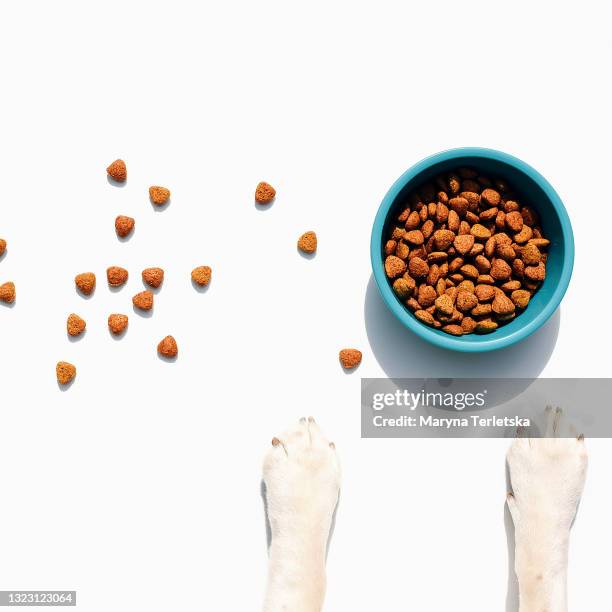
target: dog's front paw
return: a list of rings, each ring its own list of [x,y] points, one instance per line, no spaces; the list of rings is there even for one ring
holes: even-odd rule
[[[298,528],[304,528],[312,532],[321,528],[326,537],[338,499],[340,484],[340,468],[335,446],[327,440],[312,417],[300,419],[299,423],[281,436],[273,438],[272,445],[264,460],[263,476],[266,489],[268,516],[273,536],[280,531],[284,532]]]
[[[508,452],[507,459],[511,478],[512,492],[508,494],[508,504],[515,526],[528,524],[532,521],[538,521],[541,528],[542,521],[547,521],[551,528],[569,530],[577,508],[585,483],[587,467],[587,454],[583,437],[562,438],[556,437],[562,410],[547,408],[547,438],[519,438],[515,440]]]

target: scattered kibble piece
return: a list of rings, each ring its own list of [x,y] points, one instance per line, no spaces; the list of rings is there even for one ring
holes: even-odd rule
[[[164,270],[160,268],[148,268],[142,271],[142,276],[143,282],[151,287],[156,288],[160,287],[164,279]]]
[[[6,240],[2,239],[0,239],[0,256],[2,256],[6,250],[7,246],[7,244]]]
[[[168,335],[158,345],[157,349],[159,354],[165,357],[172,358],[178,355],[178,347],[176,341],[173,336]]]
[[[84,332],[86,328],[86,321],[76,314],[73,313],[68,316],[67,321],[67,332],[70,336],[74,337],[78,336]]]
[[[15,286],[13,282],[6,282],[0,286],[0,301],[4,302],[9,304],[14,302],[16,297],[16,291]]]
[[[170,190],[164,187],[158,186],[151,186],[149,189],[149,193],[152,203],[158,206],[164,205],[168,201],[170,197]]]
[[[268,204],[274,200],[276,193],[275,189],[269,184],[265,182],[260,182],[257,186],[255,194],[255,198],[258,203],[263,204]]]
[[[550,243],[543,235],[537,212],[522,203],[505,180],[492,180],[469,168],[463,168],[455,172],[440,175],[406,195],[394,221],[390,225],[381,247],[384,254],[384,270],[395,294],[420,322],[455,336],[472,333],[489,333],[519,316],[546,277],[547,248]]]
[[[94,291],[96,284],[96,279],[95,274],[90,272],[78,274],[75,278],[75,283],[80,292],[85,295],[90,295]]]
[[[118,182],[124,182],[127,178],[127,170],[125,162],[121,159],[117,159],[110,164],[107,168],[107,172],[110,177],[114,180]]]
[[[197,285],[202,286],[206,286],[210,283],[212,271],[209,266],[200,266],[193,269],[191,273],[191,278]]]
[[[146,290],[133,296],[132,301],[134,306],[138,309],[148,311],[153,308],[154,296],[152,292],[148,290]]]
[[[311,254],[315,252],[317,248],[317,237],[315,231],[309,231],[301,235],[299,239],[297,244],[299,249],[304,253]]]
[[[129,274],[127,270],[121,267],[112,266],[107,269],[107,276],[108,284],[113,287],[118,287],[123,285],[128,279]]]
[[[116,232],[119,237],[124,238],[128,236],[133,230],[135,225],[135,219],[128,216],[120,215],[116,217],[115,226]]]
[[[342,367],[346,369],[352,369],[356,367],[360,364],[362,359],[362,355],[361,351],[353,348],[343,349],[339,352],[339,357]]]
[[[109,329],[112,333],[116,335],[120,334],[127,328],[128,324],[128,316],[123,314],[111,314],[108,318],[108,325]]]
[[[72,364],[68,362],[61,361],[56,364],[56,372],[57,380],[60,384],[65,385],[69,383],[75,378],[76,374],[76,367]]]

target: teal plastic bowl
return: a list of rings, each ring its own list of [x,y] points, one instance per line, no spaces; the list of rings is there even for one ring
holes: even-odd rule
[[[374,222],[371,239],[371,259],[374,277],[385,304],[406,327],[426,341],[443,348],[464,352],[484,352],[505,348],[526,338],[542,326],[557,309],[568,287],[572,273],[574,257],[574,244],[572,228],[567,212],[560,198],[548,181],[532,167],[514,156],[495,150],[480,148],[458,148],[435,154],[419,162],[404,173],[392,186],[382,201]],[[422,324],[395,295],[385,274],[383,246],[387,239],[390,222],[404,209],[409,192],[438,175],[464,166],[474,168],[485,175],[506,180],[522,202],[533,207],[539,213],[543,233],[551,242],[548,250],[547,273],[545,280],[531,300],[527,309],[509,323],[486,335],[471,334],[456,337]]]

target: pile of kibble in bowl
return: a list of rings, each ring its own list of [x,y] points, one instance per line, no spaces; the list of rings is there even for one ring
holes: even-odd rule
[[[528,307],[531,298],[546,278],[546,250],[550,243],[543,234],[536,211],[516,196],[507,181],[490,179],[469,168],[461,168],[423,185],[409,195],[400,215],[390,223],[388,239],[384,245],[385,271],[397,296],[421,323],[456,336],[472,333],[490,333],[512,320]]]

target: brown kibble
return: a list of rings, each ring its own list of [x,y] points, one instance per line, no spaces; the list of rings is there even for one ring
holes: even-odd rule
[[[117,159],[110,164],[107,168],[107,174],[114,180],[118,182],[125,182],[127,178],[127,170],[125,162],[121,159]]]
[[[167,203],[171,195],[170,190],[164,187],[158,186],[150,186],[149,189],[149,194],[151,202],[157,206],[161,206]]]
[[[451,335],[457,336],[461,336],[464,332],[463,328],[459,325],[453,324],[449,324],[451,325],[446,325],[442,327],[442,331],[443,331]]]
[[[521,288],[521,282],[517,280],[511,280],[501,285],[501,289],[506,292],[511,292],[513,291]]]
[[[483,302],[488,302],[492,300],[496,295],[496,291],[493,286],[488,285],[480,284],[476,286],[474,291],[478,301]]]
[[[421,309],[420,305],[416,299],[412,297],[405,301],[406,306],[413,312],[414,312]]]
[[[529,303],[531,296],[530,292],[523,289],[519,289],[512,292],[511,299],[517,308],[525,309]]]
[[[513,261],[516,257],[516,253],[512,246],[505,244],[501,244],[497,243],[495,252],[497,256],[509,262]]]
[[[449,208],[443,203],[438,203],[436,207],[435,216],[436,220],[438,224],[442,224],[447,222],[449,214]]]
[[[362,358],[362,354],[359,350],[352,348],[342,349],[339,353],[339,359],[341,364],[343,368],[348,369],[352,369],[358,366],[361,362]]]
[[[546,275],[546,268],[544,263],[540,262],[537,266],[527,266],[525,269],[525,276],[532,281],[540,282],[544,280]]]
[[[533,236],[533,232],[532,228],[527,225],[523,225],[523,226],[520,232],[514,235],[514,241],[519,244],[522,244],[529,241]]]
[[[426,261],[425,261],[419,257],[414,257],[409,260],[408,268],[411,276],[418,278],[426,277],[429,271],[429,266]]]
[[[416,310],[414,314],[416,318],[420,320],[422,322],[428,325],[433,325],[434,323],[434,318],[430,313],[425,310]]]
[[[547,248],[550,244],[550,240],[542,238],[533,238],[528,241],[528,244],[532,244],[539,248],[540,249]]]
[[[6,240],[2,239],[0,239],[0,256],[2,256],[6,250],[7,246],[7,244]]]
[[[169,358],[173,358],[177,356],[178,352],[178,347],[176,341],[173,336],[169,335],[162,339],[157,348],[158,354],[164,357]]]
[[[526,306],[546,275],[547,252],[543,251],[550,243],[543,235],[536,211],[509,198],[516,197],[511,186],[503,178],[482,176],[474,170],[459,170],[435,177],[409,195],[407,204],[395,221],[388,230],[388,241],[384,244],[385,268],[398,299],[423,323],[451,334],[487,333],[512,320]],[[402,262],[407,263],[407,272],[403,269]]]
[[[438,311],[444,315],[451,316],[454,310],[454,305],[453,301],[451,297],[445,293],[444,293],[435,300],[435,306]]]
[[[468,253],[473,248],[475,241],[474,235],[469,234],[455,236],[453,243],[455,248],[459,254],[464,255]]]
[[[255,199],[257,203],[264,204],[269,204],[274,200],[276,193],[275,189],[269,184],[265,182],[261,182],[256,186]]]
[[[501,201],[501,197],[499,193],[493,189],[487,188],[482,191],[480,198],[480,203],[492,207],[497,207]]]
[[[460,218],[463,218],[468,210],[470,205],[468,200],[465,198],[460,196],[449,199],[449,203],[450,207]]]
[[[312,254],[316,252],[317,248],[317,237],[315,231],[308,231],[301,235],[297,243],[298,249],[303,252],[308,254]]]
[[[492,309],[494,313],[501,315],[507,315],[514,312],[515,306],[511,299],[506,296],[502,291],[498,291],[492,303]]]
[[[67,333],[72,337],[77,337],[85,331],[86,327],[86,321],[76,314],[73,313],[68,316],[67,321]]]
[[[389,278],[395,278],[401,276],[406,271],[407,267],[406,263],[401,259],[396,256],[392,255],[386,258],[385,263],[385,269],[386,273]]]
[[[95,274],[90,272],[78,274],[75,278],[75,283],[78,289],[82,294],[87,295],[91,295],[95,289],[96,283],[96,279]]]
[[[405,240],[410,243],[414,245],[419,246],[424,243],[424,236],[420,230],[412,230],[405,233]]]
[[[437,295],[435,288],[429,285],[423,284],[419,287],[417,299],[422,308],[427,308],[434,305]]]
[[[477,296],[473,293],[464,289],[462,289],[457,291],[456,306],[457,310],[461,312],[467,312],[473,310],[478,304],[478,300]]]
[[[410,251],[409,246],[402,242],[399,242],[396,247],[395,251],[395,255],[401,259],[407,259],[409,256]]]
[[[148,290],[146,290],[133,296],[132,301],[135,307],[141,310],[148,311],[152,309],[154,301],[154,296],[152,292]]]
[[[423,224],[421,228],[421,230],[425,239],[429,239],[432,234],[434,229],[434,224],[432,220],[426,220]]]
[[[478,279],[479,273],[475,266],[471,264],[464,264],[460,269],[461,274],[466,278],[471,279]]]
[[[393,289],[396,294],[400,299],[405,300],[409,298],[412,294],[414,289],[414,284],[411,284],[406,278],[402,277],[397,279],[393,282]]]
[[[130,217],[122,215],[118,215],[115,220],[115,226],[116,232],[119,237],[124,238],[128,236],[133,230],[135,225],[135,220]]]
[[[519,232],[522,230],[524,223],[523,218],[520,212],[516,211],[513,211],[506,214],[505,221],[506,226],[513,232]]]
[[[461,322],[461,326],[464,333],[472,333],[475,329],[477,325],[477,321],[472,318],[473,317],[465,316],[464,317]]]
[[[148,268],[142,271],[142,276],[143,282],[153,288],[158,288],[163,283],[164,277],[164,270],[160,268]]]
[[[494,259],[491,267],[490,274],[496,281],[507,281],[510,277],[512,271],[509,264],[503,259],[498,258]]]
[[[470,228],[471,235],[480,240],[488,240],[491,236],[491,231],[480,223],[476,223]]]
[[[128,271],[122,267],[112,266],[107,269],[107,280],[109,285],[113,287],[118,287],[124,284],[128,279]]]
[[[76,375],[76,367],[72,364],[68,362],[61,361],[56,364],[56,375],[58,383],[62,385],[66,385],[74,379]]]
[[[476,317],[488,315],[492,313],[492,307],[490,303],[486,303],[484,304],[479,304],[472,309],[471,314]]]
[[[384,251],[386,256],[388,256],[394,254],[398,243],[394,240],[388,240],[385,245]]]
[[[128,324],[128,316],[123,314],[111,314],[108,318],[108,326],[110,331],[115,335],[119,335],[127,328]]]
[[[521,258],[525,265],[537,265],[541,260],[541,253],[537,246],[531,241],[521,249]]]
[[[487,274],[491,268],[491,264],[489,260],[485,257],[481,255],[477,255],[474,260],[474,264],[480,273],[481,274]]]
[[[478,322],[476,326],[474,331],[477,333],[489,333],[493,331],[498,328],[498,324],[494,321],[490,319],[486,319]]]
[[[429,253],[427,257],[427,263],[430,264],[435,264],[433,263],[440,264],[446,262],[448,258],[448,253],[441,251],[434,251]]]
[[[12,282],[6,282],[0,286],[0,301],[6,303],[13,304],[16,298],[16,293],[15,284]]]
[[[421,220],[418,212],[416,210],[411,212],[410,213],[405,222],[405,230],[410,231],[418,228],[421,222]]]
[[[450,247],[453,242],[455,238],[455,234],[449,230],[442,229],[435,231],[433,235],[434,239],[434,243],[437,251],[446,251]]]
[[[191,271],[191,280],[197,285],[201,287],[205,287],[210,283],[210,279],[212,275],[212,270],[207,266],[199,266]]]

